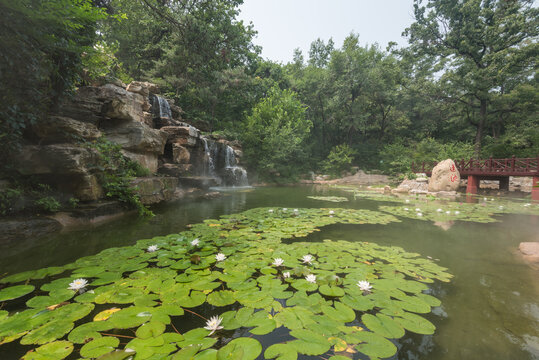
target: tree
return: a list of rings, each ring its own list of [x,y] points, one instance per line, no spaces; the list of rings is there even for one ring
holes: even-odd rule
[[[4,167],[8,164],[12,153],[21,142],[23,133],[30,124],[39,120],[58,105],[58,101],[61,95],[70,90],[78,83],[82,69],[82,57],[94,51],[92,46],[97,36],[96,31],[97,23],[106,17],[105,11],[95,6],[90,0],[20,0],[16,1],[0,0],[0,34],[0,71],[1,79],[0,100],[2,104],[0,111],[0,166]]]
[[[257,172],[262,179],[289,180],[293,179],[304,170],[303,164],[307,154],[305,150],[305,141],[313,124],[305,116],[305,109],[297,98],[296,94],[289,90],[282,90],[275,85],[269,92],[267,97],[261,100],[254,108],[252,114],[248,116],[242,138],[244,151],[249,168]]]
[[[475,153],[479,156],[485,129],[492,114],[490,107],[495,96],[505,93],[507,86],[529,76],[537,67],[537,53],[539,46],[536,41],[539,34],[539,9],[535,8],[532,0],[450,0],[414,0],[415,22],[405,32],[409,39],[410,48],[416,55],[429,57],[434,65],[434,70],[444,72],[440,80],[446,89],[446,100],[463,104],[468,110],[470,124],[475,127]]]

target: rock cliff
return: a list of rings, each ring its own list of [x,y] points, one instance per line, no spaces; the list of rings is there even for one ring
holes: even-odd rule
[[[247,185],[246,171],[238,165],[242,154],[240,145],[215,136],[203,136],[200,131],[181,118],[181,108],[172,104],[159,94],[159,88],[154,84],[143,82],[133,82],[125,87],[113,84],[82,87],[73,95],[62,100],[59,110],[33,126],[28,136],[28,143],[22,147],[17,159],[19,173],[24,176],[34,176],[71,197],[84,201],[95,201],[105,197],[99,175],[101,170],[98,165],[99,152],[91,143],[104,138],[121,147],[121,154],[149,170],[152,176],[138,179],[133,182],[137,187],[143,203],[151,204],[173,198],[176,189],[184,187],[207,187],[211,185],[221,185],[228,186]]]

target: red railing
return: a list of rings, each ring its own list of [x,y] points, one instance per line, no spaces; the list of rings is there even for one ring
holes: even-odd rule
[[[461,176],[466,175],[502,176],[537,176],[539,173],[539,157],[533,158],[518,158],[514,157],[503,159],[495,159],[491,158],[484,160],[468,159],[470,160],[458,160],[454,162]],[[433,169],[437,162],[423,162],[419,164],[412,163],[412,171],[417,173],[419,172],[431,175]]]

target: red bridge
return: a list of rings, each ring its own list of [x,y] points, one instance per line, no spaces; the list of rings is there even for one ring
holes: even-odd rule
[[[532,190],[532,200],[539,200],[539,156],[535,158],[513,158],[501,159],[495,159],[491,158],[484,160],[478,160],[472,159],[455,161],[455,164],[461,176],[468,176],[467,193],[476,194],[479,187],[480,180],[498,180],[500,184],[500,189],[509,190],[509,176],[529,176],[533,177]],[[426,173],[429,177],[432,173],[433,168],[438,162],[424,162],[419,165],[412,163],[412,171]]]

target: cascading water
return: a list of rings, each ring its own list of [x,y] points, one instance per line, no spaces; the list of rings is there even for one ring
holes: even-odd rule
[[[173,120],[172,113],[169,103],[166,99],[158,95],[152,95],[152,114],[158,126],[165,126],[169,124]]]
[[[225,167],[224,172],[226,176],[225,184],[227,185],[243,187],[245,186],[249,186],[248,181],[247,174],[246,170],[242,167],[236,165],[236,159],[234,151],[231,147],[227,145],[225,152]]]
[[[227,145],[202,137],[201,139],[204,149],[204,159],[205,163],[204,170],[204,175],[216,179],[218,184],[227,187],[242,187],[249,186],[247,174],[246,170],[242,167],[237,165],[236,156],[233,148]]]

